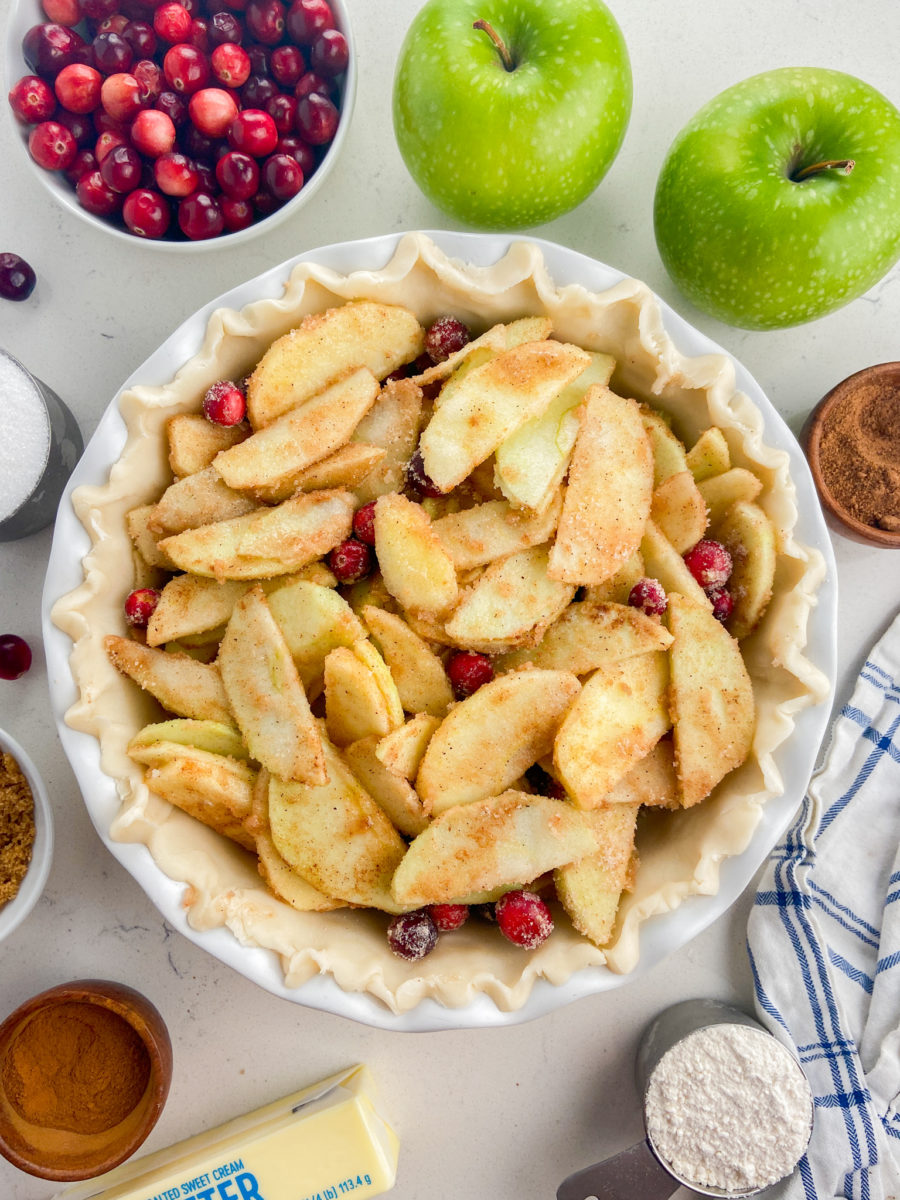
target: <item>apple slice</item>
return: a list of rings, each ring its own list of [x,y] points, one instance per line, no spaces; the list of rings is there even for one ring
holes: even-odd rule
[[[702,432],[687,454],[687,464],[694,477],[695,481],[699,483],[715,475],[723,474],[730,469],[731,464],[729,447],[722,430],[715,425]]]
[[[147,626],[147,645],[157,646],[180,638],[213,630],[227,623],[236,602],[248,590],[249,583],[237,581],[219,581],[184,573],[173,578],[163,587],[159,600]]]
[[[657,580],[662,586],[666,593],[677,592],[686,596],[711,611],[712,604],[685,564],[683,558],[651,518],[647,521],[640,547],[646,575]]]
[[[499,353],[522,344],[543,340],[551,336],[553,322],[547,317],[534,316],[521,318],[506,324],[496,324],[444,360],[429,367],[414,379],[423,386],[444,381],[474,356],[483,362]]]
[[[727,471],[702,481],[697,484],[709,511],[709,523],[712,527],[718,524],[732,504],[740,500],[750,502],[756,499],[762,489],[762,481],[754,474],[745,468],[733,467]]]
[[[233,716],[218,668],[214,665],[200,662],[185,654],[174,654],[110,634],[104,640],[104,647],[112,664],[155,697],[167,711],[186,718],[233,723]]]
[[[319,693],[323,684],[325,659],[338,646],[351,646],[365,636],[365,630],[345,599],[335,590],[304,580],[291,579],[272,589],[268,595],[269,608],[284,637],[308,696]]]
[[[666,736],[659,740],[651,751],[634,765],[606,795],[604,803],[608,806],[616,804],[671,808],[679,807],[678,785],[674,762],[673,744],[670,737]]]
[[[453,693],[441,660],[420,636],[416,634],[402,618],[381,608],[366,604],[361,611],[361,616],[387,664],[397,689],[403,709],[408,712],[443,716],[453,701]]]
[[[374,734],[380,737],[404,724],[403,710],[397,690],[389,671],[374,646],[363,637],[350,648],[339,647],[329,653],[324,664],[326,723],[329,736],[336,745],[343,746]]]
[[[671,644],[672,636],[661,623],[634,607],[610,603],[600,604],[582,601],[571,604],[550,626],[539,643],[533,647],[513,651],[498,660],[496,669],[504,671],[530,664],[544,669],[563,670],[582,676],[603,665],[656,650],[664,650]]]
[[[304,318],[300,325],[273,342],[254,370],[247,388],[247,408],[250,421],[255,431],[261,429],[292,408],[310,399],[351,370],[365,366],[377,379],[382,379],[401,366],[416,359],[424,347],[424,332],[414,314],[403,307],[364,301],[355,301]]]
[[[234,490],[225,483],[214,466],[210,466],[201,471],[171,484],[149,514],[148,527],[160,537],[179,533],[191,528],[237,517],[258,509],[259,505],[255,500]]]
[[[128,751],[162,742],[186,745],[214,754],[244,761],[249,760],[249,753],[241,736],[233,726],[217,721],[177,718],[144,726],[129,742]]]
[[[734,608],[726,626],[731,635],[739,640],[750,635],[757,626],[772,596],[776,566],[776,536],[774,528],[766,513],[756,504],[738,500],[729,508],[720,524],[716,527],[715,536],[729,551],[732,557],[733,569],[727,585],[734,601]]]
[[[393,772],[410,781],[414,780],[430,740],[440,724],[440,719],[423,711],[411,718],[398,728],[380,739],[375,748],[376,756],[382,764]]]
[[[451,607],[456,602],[458,590],[454,566],[438,537],[426,512],[417,504],[398,493],[388,493],[376,501],[374,524],[376,554],[385,586],[402,607],[440,613]]]
[[[683,554],[702,538],[707,526],[707,506],[690,471],[686,470],[671,475],[654,490],[651,506],[651,518],[678,553]]]
[[[576,930],[600,948],[610,940],[621,895],[628,881],[633,857],[636,818],[640,806],[636,804],[622,804],[615,807],[599,809],[585,815],[591,822],[602,848],[595,853],[555,869],[554,879],[557,895]]]
[[[232,446],[249,436],[250,431],[246,423],[230,426],[219,426],[208,420],[201,413],[183,413],[170,418],[166,425],[169,465],[176,478],[182,478],[199,472],[208,467],[219,452]]]
[[[581,423],[569,471],[569,482],[548,569],[551,578],[574,584],[598,584],[614,574],[639,546],[650,510],[653,476],[653,458],[637,402],[620,397],[607,388],[598,385],[588,389],[582,410]]]
[[[252,756],[273,773],[285,778],[311,783],[324,783],[324,761],[320,735],[285,638],[271,612],[262,588],[257,585],[237,602],[221,643],[217,662],[235,719]]]
[[[392,892],[397,903],[413,907],[455,901],[462,897],[500,887],[527,884],[547,871],[597,851],[600,843],[587,815],[579,812],[566,802],[511,790],[493,797],[447,811],[438,817],[412,842],[393,879]]]
[[[488,501],[433,520],[433,527],[458,572],[487,564],[520,550],[546,542],[555,532],[562,505],[562,494],[558,491],[542,512],[525,512],[514,509],[507,501]]]
[[[598,668],[585,684],[561,725],[555,741],[553,759],[558,777],[575,804],[582,809],[593,809],[605,803],[606,795],[638,761],[645,757],[671,726],[666,699],[668,676],[667,653],[657,651]]]
[[[363,482],[385,457],[385,452],[382,448],[358,443],[348,443],[326,457],[290,476],[285,476],[280,483],[257,486],[253,490],[253,495],[261,501],[276,503],[288,499],[298,492],[307,492],[337,488],[354,489]]]
[[[551,750],[559,725],[581,688],[576,677],[566,672],[534,670],[501,675],[455,706],[431,738],[416,779],[416,787],[427,811],[435,815],[457,804],[467,804],[501,792]]]
[[[415,837],[425,829],[429,822],[420,799],[408,779],[388,768],[377,756],[378,735],[372,735],[344,747],[344,757],[359,782],[386,814],[398,831],[408,837]]]
[[[672,717],[675,758],[682,806],[688,807],[704,799],[726,774],[744,762],[751,748],[755,724],[753,688],[737,642],[707,608],[695,604],[677,593],[668,595],[667,618],[674,640],[669,650],[670,678],[668,701]]]
[[[688,470],[684,445],[673,432],[664,417],[657,411],[642,405],[640,410],[642,422],[650,440],[653,455],[654,469],[653,488],[657,488],[672,476]]]
[[[590,356],[579,347],[547,340],[517,346],[470,370],[456,389],[450,380],[451,394],[439,404],[420,438],[424,469],[440,490],[448,491],[468,476],[477,465],[487,459],[507,437],[525,421],[544,412],[558,392],[580,374],[590,362]]]
[[[383,494],[402,490],[405,482],[405,469],[417,446],[422,418],[423,396],[421,388],[411,379],[386,381],[376,402],[359,423],[351,438],[351,444],[358,443],[384,450],[383,456],[364,479],[354,488],[358,504],[363,505]]]
[[[592,603],[614,603],[627,605],[632,588],[637,582],[647,574],[641,553],[638,549],[620,566],[616,572],[601,583],[585,587],[584,599]]]
[[[142,505],[130,510],[126,515],[126,528],[135,550],[144,564],[148,567],[171,572],[177,570],[175,563],[159,546],[160,536],[150,528],[148,524],[156,505]]]

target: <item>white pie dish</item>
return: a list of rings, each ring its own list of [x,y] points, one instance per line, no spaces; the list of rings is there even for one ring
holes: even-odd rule
[[[802,572],[806,594],[796,613],[805,650],[792,647],[805,667],[804,698],[788,701],[783,719],[794,724],[793,733],[775,749],[774,761],[784,789],[741,822],[736,837],[743,847],[720,865],[714,853],[686,887],[663,885],[654,903],[659,914],[632,931],[633,961],[618,963],[620,973],[583,961],[573,968],[502,947],[496,966],[442,994],[443,1004],[419,988],[401,987],[389,996],[378,968],[367,975],[329,963],[329,973],[291,979],[291,960],[253,943],[257,935],[231,888],[206,897],[201,914],[184,906],[185,884],[165,875],[144,844],[135,843],[146,831],[141,820],[123,823],[119,818],[120,789],[101,767],[98,741],[84,729],[66,724],[66,714],[79,697],[69,660],[73,641],[50,619],[53,604],[83,583],[82,562],[93,542],[68,500],[74,489],[102,488],[128,437],[117,399],[112,402],[72,479],[59,513],[44,595],[44,626],[54,708],[63,743],[83,790],[92,820],[107,846],[140,883],[163,914],[188,937],[269,990],[300,1003],[392,1029],[421,1030],[506,1024],[529,1019],[584,995],[622,985],[682,945],[722,914],[742,891],[790,819],[806,786],[830,712],[829,698],[835,663],[836,590],[832,550],[805,459],[789,430],[751,378],[721,350],[639,286],[603,264],[546,242],[513,242],[507,237],[441,233],[408,237],[393,236],[311,250],[218,298],[188,320],[136,371],[124,387],[163,385],[203,346],[208,320],[217,308],[238,309],[261,299],[280,297],[288,274],[299,264],[314,264],[318,290],[360,295],[382,278],[382,268],[433,244],[450,280],[443,304],[450,304],[460,265],[442,256],[476,267],[463,273],[465,286],[493,287],[500,259],[505,286],[493,302],[518,313],[535,304],[534,260],[563,291],[565,303],[581,304],[584,289],[639,297],[663,321],[648,320],[642,330],[663,362],[684,364],[690,354],[692,370],[711,381],[724,371],[731,399],[744,395],[737,402],[748,436],[777,449],[773,459],[786,466],[796,492],[796,542],[809,549]],[[65,628],[78,638],[90,625],[66,602]],[[243,318],[234,315],[218,329],[243,330]],[[702,892],[686,904],[664,911],[687,894]],[[321,969],[321,963],[305,961],[301,974]],[[242,898],[248,882],[244,873],[236,888]],[[328,914],[337,926],[350,915]],[[166,848],[157,844],[153,853],[165,858]],[[505,285],[520,272],[517,286]]]

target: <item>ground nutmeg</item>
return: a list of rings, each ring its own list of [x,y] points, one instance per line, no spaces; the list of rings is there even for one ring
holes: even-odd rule
[[[888,380],[876,378],[869,381],[861,381],[845,402],[832,406],[824,416],[819,446],[819,457],[822,474],[834,498],[850,516],[864,524],[892,532],[900,532],[900,388]]]

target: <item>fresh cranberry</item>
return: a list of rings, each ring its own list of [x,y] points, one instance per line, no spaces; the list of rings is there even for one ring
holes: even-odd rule
[[[203,415],[214,424],[222,426],[233,426],[238,424],[244,419],[246,412],[246,400],[244,392],[237,384],[228,380],[219,380],[208,388],[202,403]]]
[[[275,152],[289,154],[294,157],[303,172],[305,180],[315,171],[316,163],[314,150],[298,134],[290,133],[280,137]]]
[[[340,583],[354,583],[366,577],[371,571],[373,564],[373,557],[369,546],[350,537],[338,545],[328,554],[328,565]]]
[[[126,598],[124,604],[124,612],[126,623],[135,628],[145,628],[158,605],[161,593],[158,589],[147,587],[133,590]]]
[[[117,72],[128,72],[133,64],[135,56],[133,48],[122,35],[111,31],[98,34],[94,39],[92,45],[95,65],[105,74],[113,74]]]
[[[272,117],[280,136],[287,135],[294,130],[296,117],[297,101],[293,96],[281,93],[271,98],[265,105],[265,109]],[[276,145],[276,153],[280,152]]]
[[[352,523],[353,534],[360,541],[369,546],[375,546],[374,516],[375,518],[375,501],[371,501],[355,511]]]
[[[286,10],[281,0],[250,0],[246,7],[245,14],[246,25],[252,37],[264,45],[275,46],[281,41],[284,34]]]
[[[691,574],[700,586],[705,589],[719,586],[725,583],[731,575],[733,565],[731,556],[727,549],[720,543],[711,539],[702,539],[683,555],[684,560]]]
[[[239,151],[228,151],[216,164],[215,172],[218,183],[223,192],[231,198],[244,200],[249,199],[256,193],[259,187],[260,171],[255,159]]]
[[[130,122],[142,108],[140,86],[135,76],[129,73],[121,72],[109,76],[103,81],[101,89],[101,101],[103,108],[108,115],[117,121]]]
[[[349,59],[349,49],[344,34],[334,28],[322,31],[312,44],[310,51],[310,65],[313,70],[329,78],[336,77],[346,70]]]
[[[166,195],[181,198],[189,195],[197,188],[199,181],[199,173],[187,157],[177,152],[170,152],[159,156],[154,165],[154,177],[157,188]]]
[[[387,933],[389,947],[395,955],[408,961],[415,961],[423,958],[433,950],[438,941],[438,932],[432,917],[425,908],[394,916],[389,923]]]
[[[131,121],[115,119],[103,108],[102,103],[100,107],[90,114],[97,134],[109,131],[120,135],[123,140],[128,140],[128,131]],[[102,101],[102,87],[101,89],[101,103]]]
[[[84,45],[84,39],[75,31],[63,25],[51,22],[32,27],[25,35],[22,45],[23,56],[29,69],[44,78],[53,78],[65,66],[74,61],[77,49]]]
[[[286,89],[293,89],[307,68],[302,52],[298,47],[291,45],[283,45],[273,49],[270,58],[270,68],[272,75],[279,85]]]
[[[189,95],[208,85],[211,73],[209,61],[204,54],[195,47],[188,44],[183,43],[172,46],[166,53],[163,62],[163,71],[169,86],[177,92]]]
[[[294,91],[295,98],[299,101],[305,96],[315,92],[323,96],[328,97],[331,89],[328,83],[323,77],[312,71],[307,71],[300,78],[295,86]]]
[[[138,82],[142,107],[156,106],[162,92],[164,80],[161,68],[151,60],[144,59],[137,62],[133,67],[131,72]]]
[[[112,32],[120,35],[128,23],[128,17],[121,13],[115,12],[113,14],[105,18],[96,25],[95,31],[95,35]]]
[[[251,73],[266,76],[270,76],[270,49],[258,43],[252,43],[247,46],[247,52],[251,62]]]
[[[238,106],[231,93],[222,88],[209,87],[199,90],[192,95],[189,102],[189,115],[194,125],[201,133],[213,138],[220,138],[225,136],[238,114]]]
[[[279,94],[278,85],[270,76],[259,74],[251,74],[241,89],[241,95],[242,105],[246,108],[264,108],[267,102]]]
[[[220,204],[225,225],[229,232],[237,232],[250,226],[254,219],[254,209],[249,200],[226,196],[220,198]]]
[[[94,114],[81,114],[71,113],[64,109],[59,109],[54,117],[71,132],[79,148],[85,148],[92,144],[96,137],[95,125],[92,118]]]
[[[76,185],[76,195],[80,204],[86,211],[98,216],[110,216],[119,211],[123,197],[107,185],[98,169],[81,176]]]
[[[114,131],[104,131],[98,138],[94,147],[94,153],[99,167],[111,151],[120,146],[126,146],[130,144],[122,134]]]
[[[541,897],[533,892],[522,890],[507,892],[495,903],[495,913],[501,933],[513,944],[529,950],[535,949],[544,942],[553,930],[553,921],[548,907]]]
[[[208,29],[208,25],[207,21],[201,18],[193,18],[191,24],[187,39],[188,43],[192,45],[205,54],[209,53],[211,46]]]
[[[439,933],[450,932],[460,928],[467,921],[469,914],[469,906],[462,904],[445,903],[447,904],[437,904],[429,906],[428,911]]]
[[[138,114],[131,127],[131,139],[137,150],[148,158],[154,159],[171,151],[175,143],[176,130],[171,118],[157,109],[145,109]]]
[[[291,155],[274,153],[263,163],[262,178],[266,190],[278,201],[283,203],[295,196],[302,188],[304,181],[303,173],[297,161]]]
[[[71,165],[64,172],[67,179],[74,187],[82,176],[98,168],[96,157],[90,149],[85,148],[79,150]]]
[[[427,474],[424,469],[424,465],[421,450],[417,449],[407,464],[405,473],[408,486],[423,496],[435,498],[444,495],[442,491]]]
[[[249,55],[241,46],[234,43],[227,42],[216,46],[211,55],[211,64],[212,72],[216,80],[226,86],[237,88],[242,87],[250,77],[251,64]]]
[[[36,283],[36,276],[32,267],[20,256],[12,252],[0,252],[0,296],[6,299],[14,301],[24,301],[31,295]]]
[[[157,36],[151,24],[141,20],[128,21],[121,35],[131,47],[135,57],[139,59],[151,59],[157,48]]]
[[[192,19],[186,8],[175,0],[169,0],[155,9],[153,16],[153,29],[157,36],[172,45],[188,41]]]
[[[77,153],[78,147],[70,131],[57,121],[43,121],[32,128],[28,141],[29,151],[34,161],[47,170],[64,170],[71,165]]]
[[[723,586],[707,589],[707,595],[712,604],[713,615],[723,624],[727,622],[731,616],[734,608],[734,600],[732,594]]]
[[[490,659],[486,655],[472,651],[457,651],[450,657],[447,667],[447,673],[456,698],[461,700],[471,695],[494,678],[494,670]]]
[[[322,31],[335,26],[334,14],[326,0],[294,0],[286,15],[286,25],[290,39],[300,45],[309,45]]]
[[[210,162],[195,160],[193,165],[198,175],[198,185],[196,191],[205,192],[208,196],[215,197],[217,204],[221,199],[218,190],[214,167]]]
[[[169,116],[177,128],[183,125],[188,119],[187,101],[175,91],[163,90],[153,106]]]
[[[227,11],[220,11],[211,16],[208,28],[209,39],[211,46],[217,47],[223,44],[241,44],[243,37],[243,29],[240,21],[231,13]]]
[[[234,119],[228,131],[228,141],[232,148],[246,153],[258,158],[264,158],[274,151],[278,138],[278,132],[273,119],[267,112],[259,109],[243,109]]]
[[[47,82],[36,75],[26,75],[19,79],[8,93],[9,103],[16,117],[25,124],[37,124],[51,117],[56,107],[56,98],[53,90]]]
[[[64,109],[77,114],[85,114],[93,111],[99,105],[102,79],[100,72],[91,67],[73,63],[63,68],[55,78],[54,88],[57,98]]]
[[[118,8],[118,0],[82,0],[82,8],[84,15],[92,20],[99,22],[114,15]]]
[[[311,144],[315,146],[326,144],[332,140],[336,131],[339,118],[338,110],[328,98],[317,92],[313,92],[299,100],[297,114],[297,131]]]
[[[464,347],[470,341],[470,330],[454,316],[446,315],[434,321],[428,329],[425,336],[425,350],[434,363],[442,362]]]
[[[19,636],[14,634],[0,635],[0,678],[7,680],[14,680],[19,678],[30,669],[32,662],[32,652],[27,642]]]
[[[76,27],[83,18],[83,12],[80,0],[42,0],[41,6],[49,22],[69,27]]]
[[[263,219],[271,215],[281,207],[283,202],[279,201],[269,192],[265,189],[261,188],[252,199],[253,206],[255,215],[257,219]]]
[[[661,616],[667,610],[667,599],[665,591],[659,581],[655,579],[644,577],[633,586],[629,594],[628,605],[639,609],[649,616]]]
[[[150,238],[162,238],[170,225],[171,213],[168,203],[160,193],[146,188],[138,188],[130,193],[125,200],[122,212],[123,219],[127,227],[138,236]]]
[[[130,192],[140,185],[143,165],[140,156],[133,147],[126,145],[115,146],[105,157],[100,164],[100,173],[105,183],[115,191],[122,193]]]

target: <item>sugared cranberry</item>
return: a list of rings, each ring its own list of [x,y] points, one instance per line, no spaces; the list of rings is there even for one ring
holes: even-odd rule
[[[425,470],[421,451],[417,449],[407,463],[405,473],[408,486],[423,496],[435,498],[444,495],[442,491],[427,474]]]
[[[27,642],[19,636],[14,634],[2,634],[0,638],[0,678],[7,680],[14,680],[21,677],[30,669],[32,662],[32,652]]]
[[[285,28],[286,9],[281,0],[249,0],[245,12],[246,25],[252,37],[265,46],[275,46],[281,41]]]
[[[142,108],[140,85],[134,75],[126,72],[120,72],[109,76],[103,81],[101,89],[101,103],[106,113],[115,120],[129,123]]]
[[[279,135],[273,119],[267,112],[257,109],[244,109],[234,118],[228,131],[228,141],[232,148],[259,158],[265,158],[274,151]]]
[[[184,98],[176,92],[166,90],[161,93],[153,106],[168,115],[177,129],[187,121],[188,117],[187,103]]]
[[[469,906],[462,904],[444,903],[429,906],[428,911],[439,933],[450,932],[458,929],[467,921],[469,914]]]
[[[133,64],[135,56],[132,46],[122,35],[114,32],[99,33],[94,39],[92,44],[95,66],[105,74],[112,74],[118,72],[128,72]]]
[[[221,197],[220,204],[225,225],[229,232],[237,232],[250,226],[254,218],[254,210],[252,204],[247,200],[226,196]]]
[[[238,44],[227,42],[214,47],[211,57],[211,66],[213,75],[218,82],[228,87],[239,88],[245,84],[250,76],[251,67],[250,58],[246,50]]]
[[[408,961],[415,961],[425,957],[434,949],[438,939],[438,931],[432,918],[427,910],[420,909],[393,917],[389,923],[387,933],[389,947],[395,955]]]
[[[167,51],[163,61],[163,71],[169,86],[175,91],[189,96],[207,85],[211,74],[209,61],[203,53],[193,46],[182,43],[173,46]]]
[[[37,124],[50,118],[56,107],[56,97],[53,90],[47,82],[36,75],[26,75],[19,79],[8,92],[8,101],[16,117],[25,124]]]
[[[51,22],[33,26],[25,35],[22,45],[23,57],[30,70],[44,78],[52,79],[65,66],[74,61],[78,48],[84,45],[84,39],[74,30],[60,24]]]
[[[189,115],[195,126],[201,133],[213,138],[220,138],[225,136],[238,114],[238,106],[231,93],[222,88],[209,87],[201,89],[192,95],[189,102]]]
[[[231,13],[227,11],[221,11],[212,15],[209,21],[208,30],[210,44],[214,47],[229,43],[240,45],[243,38],[243,28],[240,21]]]
[[[55,23],[69,27],[76,27],[83,18],[83,12],[80,0],[42,0],[42,8],[49,22]]]
[[[154,159],[171,151],[175,143],[176,129],[170,117],[156,109],[145,109],[136,116],[131,128],[131,140],[136,149],[148,158]]]
[[[239,151],[229,151],[216,164],[215,172],[217,181],[223,192],[231,198],[248,200],[257,193],[259,187],[260,171],[255,159]]]
[[[198,191],[182,200],[178,210],[178,223],[183,233],[191,240],[205,240],[219,236],[223,232],[225,225],[221,209],[217,201],[208,193]]]
[[[153,28],[158,37],[172,45],[188,41],[192,19],[186,8],[175,0],[168,0],[155,8],[153,15]]]
[[[278,201],[283,203],[295,196],[302,188],[304,181],[302,170],[296,160],[289,155],[275,153],[265,160],[262,171],[262,179],[266,190]]]
[[[50,120],[42,122],[32,128],[28,141],[29,151],[34,161],[47,170],[64,170],[70,166],[76,155],[78,148],[74,138],[69,130],[59,122]]]
[[[333,13],[327,0],[294,0],[286,15],[286,25],[290,39],[300,45],[309,45],[324,30],[333,27],[335,23]]]
[[[127,227],[138,236],[149,238],[162,238],[170,225],[171,213],[168,203],[161,194],[151,189],[139,188],[130,193],[125,200],[122,212],[123,219]]]
[[[327,97],[317,92],[313,92],[299,100],[297,114],[297,131],[311,144],[315,146],[326,144],[332,140],[337,129],[339,117],[337,108]]]
[[[24,258],[12,252],[0,252],[0,296],[6,299],[14,301],[24,301],[31,295],[36,283],[36,276],[33,269]]]
[[[186,156],[176,152],[162,154],[154,163],[154,177],[157,188],[166,195],[181,198],[189,195],[198,187],[199,175],[192,163]]]
[[[644,577],[633,586],[629,594],[628,605],[639,609],[649,616],[660,616],[665,613],[667,606],[667,599],[665,591],[659,581],[655,579]]]
[[[105,183],[116,192],[127,193],[138,187],[141,181],[143,164],[140,156],[134,148],[128,145],[120,145],[113,148],[103,159],[100,165],[100,173]]]
[[[140,60],[151,59],[157,48],[157,37],[152,25],[142,20],[134,20],[128,22],[121,35],[131,47],[135,57]]]
[[[708,588],[707,595],[712,604],[713,615],[724,625],[731,617],[734,607],[733,595],[724,587]]]
[[[312,44],[310,51],[310,65],[313,70],[326,77],[333,78],[341,74],[346,70],[349,59],[349,48],[343,33],[335,29],[328,29],[321,32]]]
[[[158,589],[147,587],[133,590],[126,598],[124,604],[124,612],[126,623],[135,628],[145,628],[158,605],[161,593]]]
[[[428,329],[425,336],[425,350],[434,363],[442,362],[464,347],[470,341],[470,330],[453,315],[445,315],[434,321]]]
[[[123,199],[122,194],[115,191],[109,187],[103,179],[99,168],[81,176],[76,185],[76,195],[80,204],[86,211],[98,216],[109,216],[119,211]]]
[[[306,65],[302,52],[298,47],[291,45],[284,45],[273,48],[270,58],[270,66],[271,74],[281,87],[292,90],[306,69]]]
[[[451,656],[447,665],[447,672],[455,696],[459,699],[465,699],[494,678],[494,670],[490,659],[486,655],[472,651],[458,651]]]
[[[496,902],[495,913],[501,933],[513,944],[528,950],[534,950],[545,941],[554,928],[552,917],[547,905],[537,893],[522,890],[508,892]]]
[[[203,415],[214,424],[231,427],[238,424],[244,419],[246,412],[246,399],[243,390],[234,382],[227,380],[218,380],[207,390],[202,403]]]
[[[732,561],[730,553],[722,544],[711,539],[702,539],[683,555],[684,561],[695,580],[704,589],[721,586],[728,580],[732,571]]]
[[[372,553],[369,546],[357,540],[351,538],[342,542],[328,554],[328,565],[340,583],[354,583],[366,577],[371,571],[373,564]]]
[[[375,546],[374,518],[375,514],[375,502],[371,501],[355,511],[352,523],[353,534],[360,541],[369,546]]]

